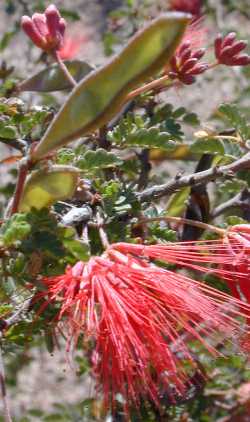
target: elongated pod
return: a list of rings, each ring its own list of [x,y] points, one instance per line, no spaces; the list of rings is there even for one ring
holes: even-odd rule
[[[124,102],[127,94],[138,85],[157,72],[166,64],[173,54],[181,39],[189,20],[189,15],[181,13],[168,13],[160,16],[135,35],[121,53],[114,57],[108,64],[87,76],[75,88],[52,122],[44,136],[38,145],[33,151],[32,156],[33,160],[38,160],[51,151],[81,136],[92,132],[104,125],[113,118],[120,109]]]

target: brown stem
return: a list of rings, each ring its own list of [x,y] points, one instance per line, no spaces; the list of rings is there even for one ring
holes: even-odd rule
[[[169,216],[159,216],[161,217],[144,218],[139,220],[138,223],[143,223],[143,224],[147,223],[164,221],[169,222],[179,223],[186,224],[196,227],[202,228],[203,230],[207,230],[212,231],[219,234],[220,235],[224,235],[226,232],[226,230],[219,228],[215,226],[198,221],[191,220],[186,218],[177,217]]]
[[[137,193],[137,199],[141,202],[145,202],[160,198],[167,195],[171,194],[184,187],[197,185],[207,183],[215,180],[219,178],[228,177],[232,177],[237,171],[245,169],[250,169],[250,153],[247,153],[246,155],[237,160],[230,164],[218,167],[214,167],[207,170],[175,178],[164,184],[152,187],[145,190]]]
[[[52,54],[54,58],[58,64],[64,75],[70,84],[73,88],[77,85],[77,83],[70,73],[63,61],[61,59],[59,53],[58,55],[58,51],[54,51]]]
[[[4,421],[7,422],[12,422],[12,420],[10,412],[10,408],[7,394],[6,385],[5,375],[4,364],[1,345],[0,346],[0,386],[2,399],[3,405],[3,413]]]
[[[211,218],[215,218],[232,208],[239,208],[242,210],[246,211],[250,211],[250,191],[249,189],[245,189],[239,193],[232,198],[231,197],[228,201],[224,202],[213,209],[210,216]]]
[[[14,194],[13,203],[12,203],[10,215],[12,215],[18,212],[18,210],[23,191],[24,186],[29,168],[30,164],[26,157],[24,158],[20,161],[19,166],[18,178]]]

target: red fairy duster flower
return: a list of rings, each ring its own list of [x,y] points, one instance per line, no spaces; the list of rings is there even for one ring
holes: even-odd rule
[[[228,283],[233,295],[238,298],[243,299],[248,303],[250,303],[250,225],[246,224],[238,225],[232,227],[227,233],[224,241],[227,248],[227,252],[229,257],[231,261],[229,264],[225,264],[222,266],[235,274],[233,280],[229,280]]]
[[[92,257],[88,263],[79,262],[72,268],[68,268],[64,275],[42,279],[46,289],[46,303],[57,301],[62,305],[58,318],[67,330],[69,339],[76,343],[81,335],[93,348],[92,362],[93,372],[102,391],[106,405],[111,404],[114,408],[117,394],[121,394],[125,401],[125,409],[127,413],[130,404],[139,405],[141,398],[152,400],[160,408],[160,397],[163,391],[171,396],[170,389],[182,394],[188,381],[186,362],[197,369],[188,345],[188,340],[197,340],[215,357],[218,353],[209,341],[220,332],[222,336],[237,335],[242,325],[235,317],[240,314],[236,309],[240,306],[243,315],[245,307],[240,301],[188,277],[157,266],[144,258],[151,254],[144,253],[147,246],[120,243],[112,245],[102,257]],[[174,262],[173,254],[168,262]]]
[[[202,20],[199,20],[192,23],[188,28],[181,44],[172,58],[170,62],[170,70],[168,66],[167,71],[171,79],[177,79],[183,83],[188,85],[193,84],[196,80],[196,76],[205,72],[209,68],[208,64],[204,62],[200,62],[200,60],[204,55],[206,51],[204,47],[205,43],[206,35],[206,30],[202,24]]]
[[[61,49],[63,45],[64,35],[65,30],[66,26],[65,20],[61,17],[59,12],[57,8],[52,4],[45,10],[44,14],[35,13],[31,18],[27,16],[23,16],[21,20],[21,26],[24,31],[33,42],[37,46],[43,50],[48,52],[53,50],[57,50]]]
[[[171,0],[170,3],[170,9],[173,10],[189,13],[196,17],[201,15],[202,1],[200,0]]]
[[[214,46],[215,50],[215,55],[217,59],[218,63],[223,64],[229,66],[244,66],[250,64],[250,56],[247,54],[241,54],[247,46],[247,42],[242,40],[236,40],[236,33],[232,32],[224,37],[220,33],[215,40]]]

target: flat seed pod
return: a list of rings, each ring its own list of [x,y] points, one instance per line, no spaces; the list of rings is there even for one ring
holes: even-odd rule
[[[189,20],[189,15],[181,13],[170,13],[162,15],[136,34],[125,48],[106,65],[89,75],[80,82],[72,92],[51,124],[41,141],[33,151],[32,156],[33,160],[38,160],[51,151],[81,136],[92,132],[109,122],[117,113],[123,104],[128,93],[138,85],[157,72],[166,64],[173,54],[181,39]]]
[[[74,168],[67,166],[53,166],[51,169],[34,171],[29,177],[26,182],[21,200],[19,206],[19,212],[29,212],[33,208],[40,209],[51,205],[59,200],[63,200],[71,197],[74,193],[76,188],[78,177],[78,171]]]

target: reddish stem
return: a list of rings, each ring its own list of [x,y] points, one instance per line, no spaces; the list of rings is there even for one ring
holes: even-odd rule
[[[58,64],[61,70],[68,81],[73,88],[77,85],[77,83],[70,73],[66,66],[60,57],[58,51],[54,51],[52,54],[52,55]]]
[[[10,215],[12,215],[18,212],[18,210],[23,191],[24,186],[29,168],[29,163],[28,161],[25,157],[24,159],[20,161],[20,165],[19,169],[18,178],[15,191],[12,205]]]

